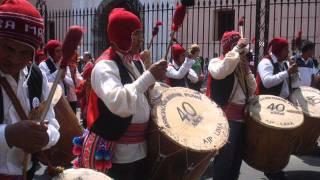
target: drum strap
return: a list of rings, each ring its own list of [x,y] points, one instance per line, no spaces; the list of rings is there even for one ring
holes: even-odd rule
[[[28,84],[28,94],[29,98],[30,108],[35,108],[33,104],[33,99],[37,97],[40,102],[42,95],[42,87],[43,79],[41,71],[39,68],[40,67],[33,66],[32,69],[30,77],[27,84]],[[16,96],[12,89],[10,87],[12,86],[8,85],[8,87],[2,85],[2,83],[0,83],[0,124],[2,124],[4,120],[4,113],[3,96],[1,86],[3,86],[5,90],[13,104],[16,103],[12,101],[11,97],[7,91],[13,91],[10,93],[14,95],[15,96]],[[3,83],[8,84],[7,80],[3,77],[2,77],[6,82]],[[15,99],[19,100],[18,99],[17,96]],[[6,91],[6,88],[10,88],[8,89]],[[21,105],[19,101],[20,107]],[[17,109],[17,113],[19,113],[18,111]]]
[[[22,106],[16,95],[12,89],[6,78],[2,77],[0,77],[0,84],[4,89],[8,95],[15,108],[15,109],[17,112],[21,120],[27,120],[28,118],[22,107]]]

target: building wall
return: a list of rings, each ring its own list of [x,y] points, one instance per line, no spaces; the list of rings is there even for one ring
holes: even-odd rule
[[[317,12],[315,6],[305,4],[302,6],[298,3],[295,7],[293,3],[289,3],[289,7],[285,6],[281,9],[280,5],[276,5],[276,9],[272,4],[270,8],[270,24],[269,39],[280,36],[284,37],[290,40],[294,38],[299,30],[302,29],[303,33],[303,38],[307,38],[318,43],[316,47],[316,57],[320,56],[320,25],[319,21],[320,13],[320,1],[317,6]],[[212,57],[216,53],[221,53],[220,43],[217,37],[217,14],[218,10],[213,8],[199,9],[196,8],[192,11],[188,11],[183,26],[179,31],[177,35],[178,40],[182,42],[185,47],[189,46],[193,43],[199,43],[203,52],[204,52],[203,57]],[[169,11],[159,11],[153,14],[144,14],[144,24],[146,44],[150,41],[152,28],[156,20],[162,18],[163,24],[157,37],[154,42],[160,44],[158,47],[154,47],[153,50],[154,59],[159,59],[164,52],[169,35],[171,23],[173,9]],[[78,9],[98,7],[103,0],[47,0],[48,9]],[[239,9],[235,7],[235,27],[240,16],[246,16],[244,37],[251,39],[255,36],[256,17],[255,16],[255,6],[244,8],[244,5]],[[139,0],[142,4],[146,5],[154,3],[159,3],[161,8],[161,2],[169,3],[169,7],[173,6],[178,0]],[[257,1],[251,0],[247,0],[247,4],[254,3]],[[81,21],[77,22],[73,22],[73,24],[80,23],[81,25]],[[30,0],[35,4],[37,0]],[[84,23],[91,23],[91,19],[89,21]],[[310,36],[306,37],[309,31]],[[88,40],[91,39],[89,34]],[[62,20],[60,24],[64,24]],[[89,28],[87,32],[91,31]],[[316,16],[318,21],[315,20]],[[301,9],[303,10],[301,15]]]

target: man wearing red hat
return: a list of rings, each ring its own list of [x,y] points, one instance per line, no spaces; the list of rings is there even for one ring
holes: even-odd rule
[[[32,65],[28,71],[27,65],[34,57],[37,49],[42,41],[44,24],[41,16],[37,10],[26,0],[4,0],[0,5],[0,147],[0,180],[15,179],[22,179],[23,163],[24,152],[33,153],[49,148],[57,143],[60,136],[58,129],[59,125],[54,115],[53,109],[51,107],[46,117],[47,123],[40,124],[35,121],[28,119],[27,116],[32,109],[38,107],[41,100],[45,100],[49,93],[49,91],[46,77],[36,65]],[[31,168],[31,162],[26,168]],[[17,104],[22,105],[19,109]]]
[[[198,83],[199,79],[196,72],[192,69],[192,65],[196,62],[195,61],[191,56],[186,57],[186,50],[179,44],[175,44],[171,47],[172,59],[172,63],[168,66],[166,74],[167,78],[167,84],[173,87],[185,87],[189,88],[192,82],[192,84]]]
[[[269,54],[264,57],[259,63],[258,66],[257,83],[258,87],[257,90],[257,94],[268,94],[272,95],[279,96],[286,99],[289,97],[291,90],[291,84],[298,80],[297,73],[298,71],[296,63],[290,64],[288,63],[289,57],[288,59],[289,51],[289,44],[287,40],[283,38],[275,38],[268,44],[268,49],[270,50]],[[286,180],[287,178],[285,173],[283,171],[275,173],[265,173],[269,180]]]
[[[239,178],[240,168],[242,161],[242,152],[244,141],[245,126],[244,119],[244,109],[247,101],[254,93],[256,88],[256,84],[254,76],[250,70],[247,60],[243,58],[248,51],[247,46],[248,43],[246,39],[242,39],[239,32],[232,31],[224,33],[221,41],[223,49],[223,53],[220,58],[215,58],[210,61],[208,69],[209,73],[207,91],[207,95],[221,107],[227,116],[230,128],[230,133],[228,142],[222,149],[214,160],[212,169],[207,169],[213,172],[213,180],[235,180]],[[242,69],[242,73],[240,75],[238,69]]]
[[[53,83],[57,75],[58,69],[59,68],[62,57],[62,45],[60,41],[56,40],[49,40],[46,45],[45,47],[45,51],[48,57],[48,59],[44,61],[39,64],[40,69],[45,73],[49,82]],[[65,75],[64,77],[63,75],[61,80],[62,80],[60,84],[61,86],[64,90],[66,95],[67,95],[68,87],[69,86],[73,85],[73,81],[71,77]],[[67,70],[69,74],[69,67]]]
[[[267,55],[259,62],[258,67],[257,83],[258,87],[257,90],[257,94],[268,94],[272,95],[279,96],[286,99],[289,97],[291,89],[291,84],[295,82],[298,78],[296,77],[298,70],[296,63],[290,65],[287,60],[289,60],[288,56],[289,54],[289,44],[287,40],[283,38],[275,38],[269,43],[268,48],[271,52]]]
[[[48,82],[53,83],[57,75],[58,70],[58,66],[59,68],[62,57],[62,44],[57,40],[49,40],[46,45],[45,50],[46,54],[47,52],[48,58],[39,65],[40,69],[46,74],[48,81]],[[76,114],[76,109],[77,99],[75,91],[75,87],[79,84],[82,79],[81,74],[77,71],[77,67],[72,65],[67,66],[65,77],[63,75],[60,84],[61,88],[62,87],[71,107]],[[74,57],[75,59],[77,55],[75,53]]]
[[[145,179],[145,174],[144,160],[147,154],[146,143],[145,139],[146,131],[150,117],[150,106],[148,102],[148,89],[158,80],[162,79],[165,75],[167,62],[163,60],[154,64],[146,71],[141,60],[135,58],[139,51],[144,41],[143,36],[142,25],[139,18],[132,13],[121,8],[116,8],[109,15],[107,30],[108,38],[110,42],[110,46],[98,59],[92,71],[91,79],[92,89],[89,99],[87,118],[87,122],[89,133],[83,137],[74,141],[76,149],[75,153],[80,155],[78,161],[74,161],[74,165],[86,168],[90,168],[105,172],[110,169],[108,174],[113,178],[119,180],[132,180]],[[80,144],[82,150],[78,148]]]

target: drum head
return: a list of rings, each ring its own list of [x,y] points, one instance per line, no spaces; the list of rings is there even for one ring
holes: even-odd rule
[[[52,100],[52,103],[50,103],[54,106],[57,104],[61,97],[63,93],[62,87],[58,84]],[[49,89],[51,90],[53,83],[48,83]]]
[[[222,147],[227,141],[229,133],[229,128],[227,120],[222,110],[212,101],[204,95],[198,92],[185,88],[175,87],[173,88],[169,88],[164,90],[160,99],[153,108],[153,119],[161,132],[178,145],[190,150],[200,152],[216,151]]]
[[[68,169],[64,171],[58,176],[53,178],[53,180],[80,180],[78,179],[85,180],[112,180],[111,178],[104,174],[100,172],[95,171],[90,169],[78,168],[80,169]]]
[[[304,117],[301,108],[295,106],[290,102],[282,98],[277,96],[267,95],[261,95],[252,99],[246,109],[247,113],[251,118],[264,126],[270,127],[276,129],[291,129],[299,127],[303,122]]]
[[[320,118],[320,91],[317,89],[310,87],[303,86],[298,89],[295,90],[290,97],[290,101],[297,105],[301,106],[302,109],[305,114],[310,117],[316,118]]]

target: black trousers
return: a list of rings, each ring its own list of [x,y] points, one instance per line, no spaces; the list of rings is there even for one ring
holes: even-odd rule
[[[145,168],[145,159],[141,159],[143,160],[139,160],[132,163],[124,164],[113,164],[111,169],[108,174],[110,177],[116,180],[146,180],[146,173],[147,175]]]

